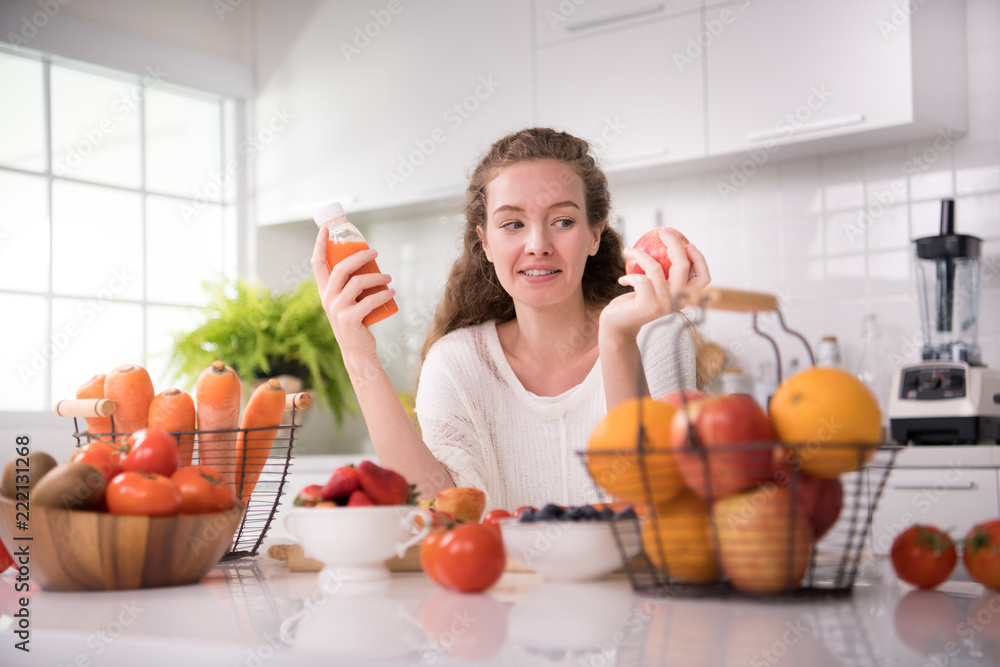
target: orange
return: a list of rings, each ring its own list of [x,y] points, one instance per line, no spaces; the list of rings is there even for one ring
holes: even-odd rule
[[[685,487],[670,448],[670,427],[676,408],[668,404],[647,397],[625,401],[611,409],[592,431],[588,444],[587,467],[596,483],[618,500],[636,504],[649,503],[661,504],[674,499]],[[640,451],[639,413],[642,413],[642,447]],[[648,495],[644,479],[648,479],[650,489]]]
[[[655,520],[650,516],[643,522],[642,535],[643,548],[654,564],[673,578],[696,584],[716,581],[720,575],[710,527],[710,508],[708,502],[688,490],[670,502],[657,507]]]
[[[778,439],[783,442],[797,445],[796,453],[803,470],[817,477],[831,480],[843,473],[857,470],[871,458],[882,439],[882,417],[878,401],[866,386],[856,377],[841,369],[833,367],[812,367],[790,378],[780,386],[771,399],[768,410]]]

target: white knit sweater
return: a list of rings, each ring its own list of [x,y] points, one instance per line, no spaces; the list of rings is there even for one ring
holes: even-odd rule
[[[583,382],[555,401],[542,399],[527,391],[512,370],[501,347],[494,321],[453,331],[436,342],[428,352],[420,374],[415,408],[424,440],[436,458],[445,466],[456,486],[481,488],[487,493],[487,507],[512,510],[524,505],[539,507],[551,502],[563,505],[579,505],[606,500],[592,481],[578,452],[585,450],[593,427],[607,412],[600,358]],[[638,341],[650,394],[656,398],[680,387],[695,387],[695,363],[693,342],[680,317],[672,315],[648,324],[640,332]]]

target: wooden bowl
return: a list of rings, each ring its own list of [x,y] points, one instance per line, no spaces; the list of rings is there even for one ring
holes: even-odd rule
[[[21,548],[28,548],[27,568],[30,578],[46,590],[59,591],[136,589],[196,583],[215,566],[226,552],[242,517],[244,506],[238,505],[229,511],[210,514],[172,517],[152,517],[113,515],[103,512],[68,510],[31,505],[26,530],[17,528],[18,521],[25,521],[23,502],[19,508],[10,498],[0,498],[0,538],[12,556]]]

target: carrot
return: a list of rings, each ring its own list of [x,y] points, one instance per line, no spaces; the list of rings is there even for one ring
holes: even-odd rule
[[[147,426],[149,407],[155,393],[150,377],[143,367],[133,364],[126,364],[114,368],[106,377],[104,383],[104,395],[115,402],[116,408],[114,415],[115,430],[120,433],[130,434]]]
[[[235,463],[234,452],[241,400],[241,382],[236,372],[221,361],[215,361],[201,372],[196,382],[195,391],[195,399],[197,412],[198,446],[199,463],[214,467],[228,484],[235,484]],[[232,432],[211,433],[211,431],[224,430]]]
[[[105,374],[96,374],[76,390],[76,399],[100,399],[105,398],[104,392]],[[87,417],[86,420],[88,431],[92,434],[110,434],[112,430],[111,417]],[[110,436],[102,438],[97,439],[110,439]]]
[[[196,422],[195,403],[189,394],[179,389],[172,388],[155,395],[149,407],[148,427],[159,429],[173,433],[177,437],[180,450],[182,466],[190,465],[193,457],[194,433]],[[180,434],[181,431],[191,431],[191,433]]]
[[[238,476],[237,490],[242,503],[246,503],[254,489],[269,455],[277,431],[276,427],[280,425],[285,407],[285,391],[279,382],[273,378],[257,387],[249,399],[241,424],[241,428],[236,447],[236,460],[243,473]],[[244,430],[260,428],[266,430]]]

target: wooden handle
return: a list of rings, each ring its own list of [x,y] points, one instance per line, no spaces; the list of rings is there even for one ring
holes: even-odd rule
[[[312,398],[310,394],[306,392],[300,392],[286,396],[285,403],[285,410],[299,409],[300,410],[308,408],[311,404]]]
[[[716,287],[709,287],[704,289],[688,288],[678,296],[679,307],[692,306],[737,312],[767,312],[778,311],[779,305],[777,298],[772,294]]]
[[[77,417],[81,418],[94,417],[110,417],[115,412],[116,406],[115,402],[110,399],[102,398],[100,399],[67,399],[61,400],[55,404],[54,409],[55,414],[64,417]]]

